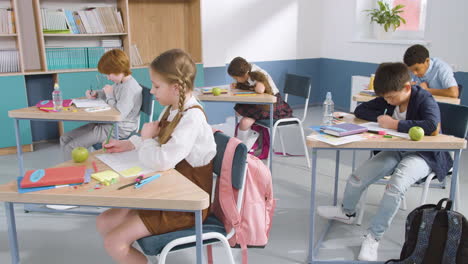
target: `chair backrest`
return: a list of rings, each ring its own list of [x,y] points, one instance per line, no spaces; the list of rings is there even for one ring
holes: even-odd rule
[[[153,121],[154,107],[154,98],[152,94],[150,92],[151,89],[141,84],[140,85],[142,88],[142,104],[140,110],[140,112],[144,113],[149,116],[148,117],[149,122]],[[138,130],[139,130],[141,122],[141,115],[138,121]]]
[[[243,144],[239,144],[235,150],[234,159],[232,167],[232,186],[238,190],[242,189],[245,179],[245,173],[247,157],[247,147]],[[230,137],[221,132],[215,132],[214,136],[217,147],[217,153],[213,161],[213,170],[215,174],[219,176],[221,171],[222,163],[224,157],[224,153],[230,138]]]
[[[288,99],[289,94],[301,97],[305,99],[304,110],[303,117],[301,121],[303,122],[306,117],[311,88],[311,81],[310,77],[293,74],[288,73],[286,75],[285,88],[284,86],[285,100],[287,103]]]
[[[463,90],[463,85],[460,84],[458,85],[459,89],[459,93],[458,98],[461,99],[462,98]]]
[[[452,135],[461,138],[466,138],[468,130],[468,106],[459,105],[444,103],[439,102],[438,104],[440,109],[441,115],[441,120],[442,132],[443,134]]]

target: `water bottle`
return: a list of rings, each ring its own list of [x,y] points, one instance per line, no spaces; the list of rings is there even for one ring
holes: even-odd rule
[[[327,92],[325,102],[324,100],[323,107],[323,117],[322,124],[325,125],[332,125],[334,108],[334,102],[332,101],[332,97],[331,92]]]
[[[55,83],[54,86],[54,90],[52,94],[52,98],[54,106],[54,110],[57,111],[61,111],[62,109],[62,104],[63,102],[61,92],[59,88],[59,87],[58,83]]]

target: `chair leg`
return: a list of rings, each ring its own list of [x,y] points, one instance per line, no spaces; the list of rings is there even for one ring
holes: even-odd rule
[[[435,176],[435,174],[434,173],[430,173],[427,177],[425,182],[424,183],[423,190],[420,201],[420,205],[422,205],[426,203],[427,198],[430,186],[430,184]]]
[[[217,237],[221,242],[223,244],[223,248],[224,248],[230,264],[235,264],[233,254],[232,256],[232,251],[228,241],[225,236],[219,235],[221,236]]]
[[[300,130],[301,136],[303,143],[306,161],[308,168],[311,168],[311,166],[310,162],[308,149],[306,143],[306,139],[304,133],[303,126],[301,121],[298,126],[299,130]]]
[[[274,124],[272,131],[269,128],[269,132],[272,133],[272,142],[270,142],[270,148],[273,148],[275,140],[275,138],[277,127],[278,122]],[[273,158],[274,157],[269,157],[267,160],[267,167],[270,168],[270,163]]]
[[[459,188],[460,184],[457,184],[456,188],[455,199],[454,203],[455,205],[453,209],[454,211],[458,211],[459,207],[459,202],[461,201],[460,198],[460,190]]]
[[[280,141],[282,149],[283,156],[285,156],[286,155],[284,143],[283,136],[281,132],[281,129],[278,128],[277,131],[278,129],[278,134]]]
[[[360,210],[359,208],[358,218],[356,224],[358,225],[362,225],[362,222],[366,206],[367,202],[367,198],[368,190],[370,187],[369,185],[369,187],[365,189],[361,196],[360,203]]]

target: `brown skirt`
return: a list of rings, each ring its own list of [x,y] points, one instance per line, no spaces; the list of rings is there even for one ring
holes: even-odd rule
[[[138,213],[144,224],[147,227],[148,231],[154,235],[177,231],[193,227],[195,224],[195,217],[194,213],[186,212],[165,211],[149,210],[138,210]],[[211,162],[204,166],[193,168],[185,159],[176,165],[175,169],[209,194],[211,195],[213,174],[213,163]],[[202,216],[203,222],[208,215],[209,208],[202,211]]]

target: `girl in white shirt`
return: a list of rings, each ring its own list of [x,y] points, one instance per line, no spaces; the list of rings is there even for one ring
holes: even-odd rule
[[[228,69],[228,73],[236,82],[231,85],[232,88],[254,91],[259,94],[266,93],[277,97],[277,101],[274,105],[273,116],[274,119],[279,119],[293,116],[292,115],[292,110],[290,107],[282,98],[277,87],[268,73],[256,65],[248,63],[243,57],[235,57],[230,63]],[[258,132],[251,130],[251,126],[259,119],[270,119],[270,112],[269,105],[241,104],[236,104],[234,108],[237,114],[242,117],[239,123],[239,128],[237,132],[237,136],[247,147],[249,149],[253,146],[258,137]]]
[[[150,72],[153,87],[151,92],[162,105],[167,106],[159,121],[147,123],[143,126],[140,137],[134,136],[128,140],[120,141],[114,140],[104,145],[109,153],[128,151],[136,148],[141,162],[157,171],[162,171],[174,168],[208,193],[212,191],[212,161],[216,153],[216,147],[211,127],[208,124],[203,109],[192,94],[196,70],[195,64],[189,55],[178,48],[164,52],[152,62]],[[104,239],[104,246],[109,255],[118,263],[147,264],[147,259],[141,252],[132,247],[133,242],[144,237],[194,227],[194,213],[164,211],[119,209],[109,209],[97,217],[97,228]],[[203,221],[207,216],[209,208],[203,211]]]

